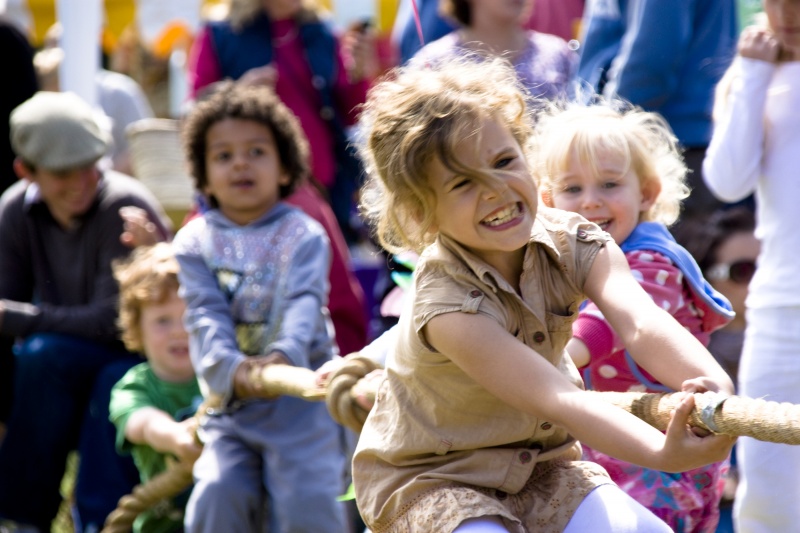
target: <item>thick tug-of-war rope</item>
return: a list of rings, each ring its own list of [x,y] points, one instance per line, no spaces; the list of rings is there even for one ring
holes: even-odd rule
[[[143,512],[155,506],[159,501],[171,498],[179,494],[192,484],[192,465],[186,465],[175,462],[168,469],[153,477],[145,483],[136,486],[131,494],[123,496],[119,501],[116,509],[107,517],[102,533],[130,533],[132,525],[136,518]]]
[[[362,379],[379,366],[372,361],[355,353],[346,357],[343,366],[337,370],[323,387],[318,386],[316,373],[310,369],[277,364],[255,369],[250,377],[265,398],[288,395],[312,401],[325,401],[332,418],[357,433],[361,431],[368,412],[355,401],[358,396],[374,401],[378,382]],[[800,445],[800,405],[705,392],[695,394],[695,407],[690,415],[689,424],[720,434],[751,437],[766,442]],[[192,482],[190,466],[174,465],[142,486],[137,486],[133,494],[121,498],[117,509],[108,518],[102,533],[114,533],[128,529],[137,515],[162,499],[173,498]],[[633,414],[662,431],[666,429],[672,412],[677,406],[682,395],[678,393],[604,392],[591,391],[595,396]],[[201,416],[214,405],[204,404],[197,416]]]
[[[695,393],[695,407],[689,416],[689,424],[720,434],[751,437],[766,442],[789,444],[795,445],[800,444],[800,405],[735,396],[728,396],[711,392]],[[677,406],[681,395],[674,393],[600,392],[591,393],[629,412],[662,431],[666,429],[671,413]]]

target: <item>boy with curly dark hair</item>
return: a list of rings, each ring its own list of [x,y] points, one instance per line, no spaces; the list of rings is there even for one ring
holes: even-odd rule
[[[286,397],[266,399],[247,377],[256,368],[278,363],[317,369],[335,353],[327,312],[330,247],[324,229],[306,214],[282,201],[308,176],[308,144],[295,117],[268,88],[222,85],[187,116],[185,127],[185,144],[196,186],[212,208],[180,229],[173,244],[180,267],[181,294],[187,304],[186,323],[190,338],[190,354],[204,395],[217,397],[220,407],[204,419],[200,428],[205,447],[194,468],[195,486],[186,510],[185,531],[259,530],[338,533],[346,530],[344,508],[335,498],[344,491],[345,463],[340,430],[322,404]]]

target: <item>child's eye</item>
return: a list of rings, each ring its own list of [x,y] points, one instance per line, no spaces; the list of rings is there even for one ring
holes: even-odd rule
[[[577,185],[570,185],[563,188],[563,192],[570,194],[576,194],[581,192],[581,187]]]
[[[614,188],[618,186],[618,183],[614,181],[606,181],[608,182],[603,183],[602,187],[605,189],[610,189]]]
[[[169,317],[159,317],[156,321],[157,325],[162,326],[169,326],[171,323],[171,318]]]
[[[451,184],[450,190],[453,190],[465,187],[471,183],[471,180],[467,178],[458,178],[460,179],[455,179]]]
[[[264,154],[265,150],[261,147],[252,147],[249,152],[251,156],[259,156]]]
[[[220,152],[217,152],[212,155],[212,160],[218,162],[223,162],[229,160],[231,156],[230,152],[224,151]]]
[[[495,168],[498,169],[504,168],[510,165],[515,159],[514,157],[506,157],[499,159],[495,164]]]

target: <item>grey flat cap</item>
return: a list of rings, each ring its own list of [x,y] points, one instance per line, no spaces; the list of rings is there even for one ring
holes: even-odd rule
[[[111,142],[110,134],[101,127],[91,106],[74,93],[67,93],[40,91],[14,109],[10,117],[11,143],[16,154],[31,164],[48,170],[59,171],[87,165],[97,160],[105,154]]]

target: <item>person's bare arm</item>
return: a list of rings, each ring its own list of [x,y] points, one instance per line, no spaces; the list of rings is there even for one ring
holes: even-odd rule
[[[143,407],[130,415],[125,426],[125,437],[132,443],[146,445],[161,453],[167,453],[175,455],[182,463],[191,464],[198,458],[202,450],[195,438],[192,420],[177,422],[165,412],[154,407]]]
[[[587,346],[583,341],[574,337],[567,342],[566,350],[576,367],[580,368],[588,364],[591,359],[591,355]]]
[[[453,312],[434,317],[425,327],[426,338],[436,349],[453,360],[465,373],[491,393],[515,408],[564,427],[574,437],[598,450],[626,461],[662,471],[682,471],[725,459],[734,441],[727,437],[698,437],[689,430],[686,422],[693,405],[693,397],[687,394],[667,432],[667,436],[630,414],[614,406],[598,401],[566,379],[557,369],[540,355],[514,337],[488,316]]]
[[[732,394],[734,390],[732,380],[700,342],[667,312],[657,306],[630,273],[624,254],[614,243],[608,243],[597,255],[584,286],[585,293],[597,306],[622,340],[624,345],[638,363],[662,383],[675,390],[682,390],[685,381],[704,377],[707,389]]]

